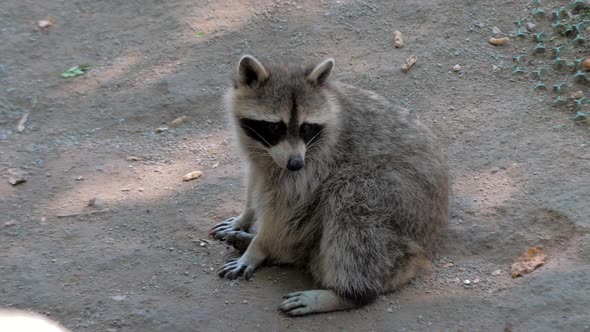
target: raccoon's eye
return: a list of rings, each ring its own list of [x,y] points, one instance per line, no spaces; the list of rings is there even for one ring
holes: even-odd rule
[[[306,123],[302,125],[300,129],[300,134],[303,136],[307,136],[311,134],[313,130],[313,126],[309,124]]]
[[[280,128],[279,124],[277,123],[269,123],[268,130],[269,128],[270,133],[275,134],[279,134]]]

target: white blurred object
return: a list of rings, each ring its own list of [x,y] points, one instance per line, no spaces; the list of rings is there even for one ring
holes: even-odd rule
[[[27,311],[12,309],[0,309],[0,331],[5,332],[71,332],[58,323],[53,321],[42,315]]]

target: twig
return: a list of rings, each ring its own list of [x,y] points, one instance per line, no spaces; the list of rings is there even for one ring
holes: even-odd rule
[[[104,209],[95,211],[87,212],[76,213],[68,214],[64,214],[58,215],[55,217],[60,218],[66,218],[70,217],[83,216],[97,214],[106,212],[111,211],[107,208]]]

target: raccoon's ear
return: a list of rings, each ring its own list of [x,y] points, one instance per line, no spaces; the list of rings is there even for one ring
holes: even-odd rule
[[[269,76],[267,71],[264,67],[258,60],[253,57],[249,55],[244,55],[240,60],[238,64],[238,80],[240,84],[245,85],[252,86],[256,86],[261,83],[265,81]]]
[[[330,58],[324,61],[315,67],[307,77],[306,77],[308,81],[316,85],[320,85],[324,84],[327,80],[331,72],[334,65],[334,60]]]

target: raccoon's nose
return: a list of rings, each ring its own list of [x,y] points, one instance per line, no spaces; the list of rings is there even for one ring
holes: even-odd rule
[[[303,168],[304,166],[304,161],[302,157],[300,156],[293,156],[295,157],[290,157],[287,164],[287,169],[291,171],[297,171]]]

